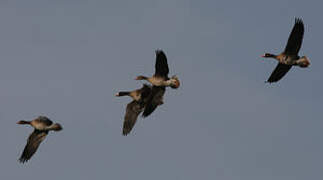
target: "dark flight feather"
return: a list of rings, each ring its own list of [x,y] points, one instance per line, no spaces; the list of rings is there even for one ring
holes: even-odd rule
[[[157,107],[159,105],[163,104],[163,97],[165,93],[166,89],[166,87],[162,87],[154,86],[152,87],[152,91],[146,105],[143,113],[142,116],[145,117],[149,116]]]
[[[279,63],[276,67],[267,81],[269,83],[277,82],[278,81],[290,70],[292,66],[291,65],[287,65],[285,64]]]
[[[155,76],[166,77],[168,76],[169,70],[167,60],[165,53],[161,50],[156,50],[156,55],[155,72]]]
[[[37,150],[41,142],[44,140],[48,133],[48,131],[40,131],[35,129],[28,138],[27,143],[20,158],[19,159],[20,162],[23,163],[27,162],[33,155]]]
[[[143,83],[143,87],[141,89],[137,90],[140,94],[140,98],[139,101],[133,100],[132,102],[128,103],[126,108],[126,112],[123,125],[123,132],[122,132],[124,136],[128,135],[130,133],[134,126],[140,113],[142,112],[149,97],[151,92],[152,87],[150,85],[144,84]]]
[[[301,47],[304,33],[304,25],[301,19],[297,18],[295,20],[295,24],[291,32],[286,46],[284,52],[284,54],[289,55],[298,55],[298,53]]]
[[[123,125],[123,135],[128,135],[134,126],[140,113],[143,111],[144,106],[140,104],[140,102],[134,100],[128,104],[126,108],[126,112]]]

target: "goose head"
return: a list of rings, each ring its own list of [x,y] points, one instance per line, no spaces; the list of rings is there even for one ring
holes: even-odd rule
[[[260,57],[267,58],[275,58],[276,56],[276,55],[268,53],[266,53]]]
[[[25,124],[30,124],[30,122],[29,121],[21,120],[16,123],[18,124],[22,124],[20,125]]]

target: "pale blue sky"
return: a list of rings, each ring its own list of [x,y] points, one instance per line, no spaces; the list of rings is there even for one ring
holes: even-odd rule
[[[322,1],[280,0],[263,1],[255,0],[211,0],[207,1],[167,0],[160,1],[142,0],[133,1],[79,0],[60,1],[42,0],[6,0],[0,2],[0,52],[1,56],[0,75],[0,117],[2,124],[0,131],[1,152],[0,159],[0,179],[40,179],[55,180],[59,179],[164,180],[215,180],[298,180],[323,178],[323,138],[322,103],[323,99],[322,70]],[[182,85],[178,90],[168,89],[165,96],[165,103],[146,119],[139,119],[131,134],[123,138],[121,131],[125,107],[131,99],[113,97],[117,91],[140,88],[142,83],[133,80],[138,74],[153,75],[155,56],[154,51],[158,47],[167,53],[171,75],[175,74],[180,78]],[[313,64],[307,69],[294,68],[279,82],[273,85],[264,83],[276,65],[276,61],[259,58],[264,52],[279,53],[284,47],[294,23],[295,16],[302,18],[305,25],[305,33],[301,55],[307,55]],[[54,121],[63,124],[64,130],[57,133],[50,133],[32,159],[27,164],[21,164],[17,161],[33,128],[15,125],[19,119],[31,119],[45,114]]]

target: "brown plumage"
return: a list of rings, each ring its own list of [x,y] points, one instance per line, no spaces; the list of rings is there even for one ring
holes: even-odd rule
[[[27,143],[24,149],[22,154],[19,159],[20,162],[23,163],[27,162],[35,153],[37,150],[40,144],[46,137],[49,131],[58,131],[62,130],[62,126],[61,125],[57,123],[53,124],[53,122],[46,117],[44,116],[39,116],[39,117],[31,121],[26,121],[22,120],[16,123],[19,124],[26,124],[30,125],[35,128],[34,129],[34,130],[30,135],[27,141]]]
[[[144,84],[142,88],[134,90],[135,91],[122,91],[116,94],[116,96],[129,96],[134,100],[127,104],[126,111],[124,119],[123,128],[123,132],[121,133],[125,136],[129,134],[133,128],[136,122],[139,115],[143,110],[147,102],[148,98],[150,95],[152,87],[148,85]]]
[[[262,57],[268,58],[272,58],[276,59],[279,63],[278,64],[267,81],[267,82],[271,83],[279,81],[291,68],[293,66],[298,66],[303,68],[307,67],[311,64],[310,63],[309,59],[305,56],[301,57],[298,56],[298,53],[301,47],[304,34],[304,25],[302,20],[298,18],[295,19],[295,24],[289,37],[288,40],[287,44],[284,51],[281,54],[277,55],[272,54],[268,53],[265,53]]]
[[[157,107],[159,105],[163,104],[163,97],[166,90],[166,87],[170,87],[174,89],[176,89],[180,86],[180,82],[176,76],[174,76],[170,78],[168,77],[169,71],[168,63],[167,62],[167,58],[165,54],[162,50],[157,50],[155,51],[156,55],[155,72],[155,74],[151,77],[139,76],[135,79],[138,80],[146,80],[152,84],[153,85],[152,90],[152,92],[149,97],[143,113],[142,116],[145,117],[149,116]]]
[[[144,117],[146,117],[150,115],[158,106],[163,104],[163,97],[165,93],[166,89],[166,87],[162,86],[153,86],[152,89],[152,91],[149,97],[148,98],[144,111],[142,115]]]
[[[145,80],[151,83],[152,85],[157,86],[163,86],[170,87],[176,89],[180,86],[180,83],[177,77],[176,76],[172,76],[170,79],[168,76],[169,70],[167,60],[167,58],[165,54],[162,50],[157,50],[155,51],[156,57],[155,70],[155,74],[151,77],[142,76],[137,76],[135,80]]]

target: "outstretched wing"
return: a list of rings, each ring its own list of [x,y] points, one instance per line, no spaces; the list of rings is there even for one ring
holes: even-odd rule
[[[301,19],[297,18],[295,20],[295,24],[289,37],[287,44],[285,48],[284,53],[288,55],[297,55],[301,47],[304,33],[304,25]]]
[[[279,63],[276,67],[267,81],[267,82],[271,83],[279,81],[291,68],[292,67],[291,65],[287,65],[285,64]]]
[[[156,55],[155,72],[155,76],[166,77],[168,76],[169,70],[167,60],[165,53],[161,50],[156,50]]]
[[[159,105],[163,104],[163,97],[165,93],[166,89],[166,87],[153,86],[152,89],[152,91],[148,99],[143,113],[142,116],[145,117],[149,116],[157,107]]]
[[[140,113],[143,111],[143,105],[139,102],[134,100],[128,104],[126,108],[126,112],[123,125],[123,134],[124,136],[128,135],[134,126]]]
[[[37,150],[41,142],[44,140],[48,133],[48,131],[40,131],[35,129],[31,135],[29,137],[27,141],[27,143],[20,158],[19,159],[20,162],[23,163],[27,162],[33,155]]]

